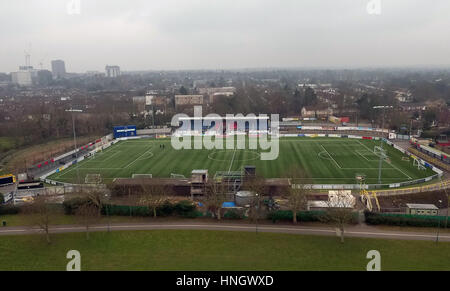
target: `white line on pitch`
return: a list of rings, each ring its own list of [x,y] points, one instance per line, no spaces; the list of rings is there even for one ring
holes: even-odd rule
[[[397,167],[391,163],[386,161],[386,163],[387,163],[393,167],[395,169],[399,171],[404,175],[410,179],[411,181],[412,179],[412,177],[411,177],[405,173]],[[367,146],[363,144],[358,140],[358,144],[359,143],[367,149],[372,152],[376,155],[375,152],[370,150]]]
[[[133,164],[136,162],[143,156],[149,152],[151,152],[149,151],[153,148],[151,146],[147,151],[142,154],[137,158],[126,166],[123,168],[128,168]]]
[[[230,173],[234,160],[236,151],[236,149],[235,147],[232,158],[228,171]]]
[[[329,156],[335,163],[341,170],[342,168],[337,162],[330,154],[322,144],[319,145],[325,150],[325,151]]]

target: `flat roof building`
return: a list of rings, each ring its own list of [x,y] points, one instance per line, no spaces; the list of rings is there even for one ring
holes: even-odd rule
[[[418,215],[438,215],[439,208],[436,206],[432,204],[406,204],[407,208],[407,214]]]
[[[180,106],[193,105],[203,105],[203,95],[175,95],[175,105],[176,107]]]

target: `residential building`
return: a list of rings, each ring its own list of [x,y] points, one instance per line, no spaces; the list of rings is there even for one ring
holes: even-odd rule
[[[317,106],[307,106],[302,108],[301,112],[301,116],[304,118],[322,118],[327,117],[331,115],[333,115],[333,109],[332,109],[325,105],[319,105]]]
[[[175,105],[176,107],[190,105],[190,106],[199,105],[203,105],[204,100],[204,96],[202,95],[175,95]]]

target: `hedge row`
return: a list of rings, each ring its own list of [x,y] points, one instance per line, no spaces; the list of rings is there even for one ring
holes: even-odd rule
[[[312,222],[319,221],[322,216],[326,214],[324,211],[299,211],[301,212],[297,212],[297,221],[302,222]],[[275,211],[268,214],[268,219],[272,220],[274,223],[278,221],[292,221],[293,219],[293,215],[292,211],[286,210],[277,210],[279,211]]]
[[[445,228],[446,224],[446,216],[420,216],[416,215],[396,214],[381,214],[369,212],[365,212],[365,220],[367,224],[372,225],[385,225],[402,226],[425,227],[436,227],[440,225],[443,228]],[[447,227],[450,228],[450,222],[447,223]]]
[[[183,201],[176,203],[171,203],[167,201],[156,209],[157,216],[161,217],[176,216],[180,216],[188,218],[195,218],[201,216],[200,212],[196,210],[196,206],[189,201]],[[147,207],[143,206],[136,206],[114,205],[107,204],[102,207],[102,215],[122,216],[145,217],[153,216],[152,210]]]
[[[9,206],[3,205],[5,206],[0,206],[0,215],[4,215],[17,214],[21,211],[20,210],[18,207],[13,206]]]

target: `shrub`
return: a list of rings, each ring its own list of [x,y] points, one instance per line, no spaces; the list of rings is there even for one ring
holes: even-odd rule
[[[0,195],[0,205],[4,203],[4,196],[1,192]]]
[[[311,222],[320,221],[320,218],[326,213],[323,211],[299,211],[301,212],[297,212],[297,221],[300,222]],[[292,211],[286,210],[280,210],[269,213],[268,218],[269,219],[273,221],[274,223],[278,221],[291,221],[293,220],[293,216]]]
[[[173,204],[168,201],[166,201],[163,205],[157,208],[157,216],[163,217],[167,217],[173,215],[174,209],[174,208]]]
[[[142,206],[136,206],[116,205],[112,205],[106,204],[102,206],[102,214],[104,215],[119,216],[131,216],[142,217],[146,217],[150,216],[150,210],[148,207]]]
[[[234,210],[229,210],[231,211],[227,211],[224,215],[224,218],[227,219],[240,219],[242,218],[241,215]]]
[[[195,210],[193,211],[188,212],[183,215],[184,218],[195,218],[202,217],[203,215],[203,213],[201,211]]]
[[[71,199],[63,201],[63,205],[64,213],[67,215],[74,215],[79,207],[82,205],[85,205],[83,204],[88,203],[89,199],[87,198],[76,197]]]
[[[190,201],[184,200],[186,201],[182,201],[174,205],[174,210],[175,214],[181,216],[185,217],[188,216],[192,216],[192,213],[195,212],[196,208],[196,205]]]
[[[442,216],[421,216],[417,215],[395,214],[382,214],[374,213],[366,211],[365,216],[366,223],[370,225],[383,225],[402,226],[425,227],[437,227],[440,223],[441,227],[445,227],[446,217]],[[446,227],[450,227],[449,223]]]
[[[201,216],[201,213],[196,210],[196,206],[189,201],[184,201],[174,204],[173,204],[168,201],[156,208],[157,216],[162,217],[166,217],[176,215],[188,218],[195,218]],[[121,216],[127,216],[144,217],[153,216],[149,208],[145,206],[137,206],[115,205],[105,204],[102,208],[102,215]]]
[[[18,214],[20,212],[20,208],[15,206],[8,206],[4,205],[6,206],[0,206],[0,215],[5,215]]]

